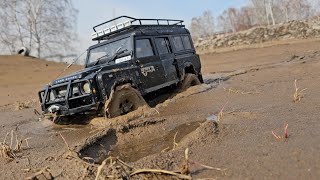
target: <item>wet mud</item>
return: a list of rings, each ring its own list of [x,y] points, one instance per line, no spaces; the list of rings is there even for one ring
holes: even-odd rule
[[[118,157],[122,160],[126,162],[134,162],[144,157],[154,154],[162,152],[166,152],[175,148],[176,144],[177,144],[186,136],[197,129],[200,126],[201,122],[192,122],[188,123],[182,124],[168,131],[164,134],[159,137],[156,136],[138,137],[138,140],[135,140],[134,137],[130,138],[122,137],[125,136],[130,136],[130,134],[118,132],[118,133],[113,129],[109,129],[106,134],[101,137],[91,139],[86,145],[79,150],[80,154],[83,159],[88,159],[88,157],[92,158],[94,163],[100,163],[109,156]],[[124,142],[118,142],[118,139],[130,139]]]
[[[115,156],[132,166],[135,170],[149,168],[179,172],[185,160],[185,149],[189,149],[189,158],[194,162],[218,168],[227,169],[226,171],[206,170],[194,164],[189,166],[192,178],[237,179],[258,179],[262,177],[266,179],[318,179],[319,175],[318,169],[319,149],[317,145],[319,134],[318,110],[319,106],[319,71],[320,63],[319,42],[314,42],[251,50],[243,50],[236,52],[202,55],[204,80],[204,84],[189,88],[186,92],[177,93],[171,89],[164,93],[156,94],[159,99],[153,100],[148,107],[143,107],[136,111],[120,117],[107,120],[103,118],[96,117],[83,124],[56,125],[48,121],[39,121],[37,116],[33,114],[33,108],[39,108],[32,104],[14,111],[14,106],[0,107],[1,117],[0,133],[3,138],[12,131],[22,134],[24,138],[28,138],[30,148],[24,147],[15,160],[9,161],[0,161],[1,171],[0,179],[24,179],[32,175],[45,167],[49,167],[52,174],[56,179],[95,179],[97,172],[97,168],[104,159],[109,156]],[[298,83],[298,88],[303,89],[307,88],[301,101],[293,103],[292,98],[295,78]],[[131,179],[166,179],[175,177],[156,174],[144,174]],[[282,136],[284,124],[289,124],[289,138],[278,140],[273,136],[272,132]],[[7,100],[24,101],[22,96],[17,95],[18,99],[14,99],[14,94],[5,94]],[[68,146],[79,154],[79,158],[68,157]],[[101,174],[101,179],[107,178],[109,163]],[[225,104],[222,120],[218,122],[217,116]],[[18,88],[12,85],[12,89],[27,89],[30,85]],[[35,85],[26,92],[34,92]],[[10,137],[6,140],[10,144]],[[12,72],[17,72],[15,67]],[[12,90],[4,89],[8,92]]]

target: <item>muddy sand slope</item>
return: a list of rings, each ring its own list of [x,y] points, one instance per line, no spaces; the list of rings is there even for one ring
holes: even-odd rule
[[[38,118],[33,112],[36,105],[16,111],[13,104],[18,101],[28,101],[36,98],[36,94],[26,96],[23,92],[34,92],[57,74],[64,65],[48,64],[32,59],[34,67],[11,67],[26,59],[15,57],[1,57],[0,85],[1,97],[6,101],[1,101],[0,114],[0,136],[4,139],[9,131],[6,143],[10,146],[11,132],[28,139],[29,148],[24,141],[22,152],[16,152],[16,159],[12,160],[0,159],[0,179],[24,179],[46,167],[56,179],[95,179],[99,164],[109,156],[115,156],[124,161],[125,164],[113,159],[115,164],[108,162],[101,172],[100,178],[128,177],[133,173],[145,168],[161,169],[179,173],[186,173],[185,149],[188,149],[189,160],[188,169],[192,178],[235,179],[318,179],[320,175],[320,125],[319,121],[320,97],[320,40],[289,44],[285,44],[262,48],[201,55],[206,84],[194,87],[180,94],[173,94],[171,98],[152,109],[142,108],[137,112],[109,121],[96,117],[87,125],[77,125],[59,126]],[[131,175],[133,179],[149,178],[158,179],[178,178],[178,176],[141,173]],[[300,101],[293,102],[296,79]],[[13,70],[20,69],[20,78],[14,78]],[[284,128],[288,123],[288,138],[284,138]],[[15,93],[15,96],[3,96],[7,92]],[[17,87],[24,87],[24,91],[14,91]],[[210,170],[202,165],[214,167]],[[49,177],[48,171],[44,171],[45,176]],[[66,142],[72,151],[68,152]],[[7,81],[10,76],[13,81]],[[13,137],[13,147],[16,142]],[[51,68],[51,72],[44,69]],[[219,119],[218,124],[214,123]]]
[[[45,86],[43,85],[50,83],[54,79],[60,74],[64,75],[71,72],[75,71],[81,68],[81,66],[74,65],[69,69],[66,72],[62,73],[67,64],[63,63],[58,63],[36,59],[36,58],[16,56],[0,56],[0,106],[13,103],[17,101],[27,101],[35,98],[35,93],[39,90]]]

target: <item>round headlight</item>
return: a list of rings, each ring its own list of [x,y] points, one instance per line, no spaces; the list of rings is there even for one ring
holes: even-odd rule
[[[88,94],[91,93],[90,83],[88,82],[87,82],[83,84],[82,88],[84,92]]]

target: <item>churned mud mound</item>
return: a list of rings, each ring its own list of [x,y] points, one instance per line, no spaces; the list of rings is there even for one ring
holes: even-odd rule
[[[119,116],[121,117],[110,118],[106,119],[102,117],[98,118],[93,118],[90,123],[91,124],[95,126],[103,127],[110,126],[115,126],[118,124],[123,124],[139,118],[145,118],[160,115],[160,109],[169,105],[170,104],[175,102],[180,99],[194,95],[200,93],[207,91],[218,86],[218,84],[227,79],[226,77],[228,77],[231,75],[227,74],[220,74],[218,75],[210,76],[206,76],[205,79],[205,83],[203,84],[191,87],[186,90],[182,92],[177,93],[175,90],[172,94],[172,92],[168,92],[161,95],[164,97],[160,97],[161,100],[157,99],[156,101],[158,102],[154,107],[146,106],[140,107],[136,110],[125,115]]]
[[[195,130],[196,130],[197,135],[199,131],[208,132],[201,130],[197,130],[200,125],[202,130],[207,124],[202,126],[201,122],[192,122],[181,124],[174,126],[165,124],[166,119],[143,119],[145,120],[132,121],[127,124],[118,126],[113,129],[111,128],[87,139],[85,143],[77,148],[81,157],[85,159],[89,157],[95,163],[100,163],[109,156],[118,157],[126,162],[134,162],[142,158],[150,155],[169,151],[175,148],[175,143],[179,142]],[[216,128],[210,125],[209,125],[212,131]],[[192,135],[192,137],[199,137],[199,135],[196,136]]]
[[[202,143],[207,139],[213,139],[217,136],[219,131],[217,123],[214,121],[207,121],[205,122],[192,122],[180,125],[168,131],[161,136],[153,135],[146,136],[140,135],[134,135],[130,132],[138,129],[129,128],[134,126],[131,125],[127,126],[126,131],[117,131],[114,129],[109,129],[100,134],[90,138],[86,141],[84,145],[77,148],[81,159],[88,162],[102,164],[107,160],[109,164],[110,158],[115,157],[124,162],[130,163],[131,170],[126,168],[120,169],[121,176],[116,177],[129,178],[133,171],[132,169],[147,169],[171,171],[183,176],[183,166],[184,156],[180,157],[188,147],[195,143]],[[147,173],[147,174],[142,177],[149,178],[177,178],[177,176],[163,174],[157,175]],[[198,171],[202,168],[191,169],[187,168],[189,172],[185,175],[191,178],[188,174],[196,170]],[[140,128],[139,131],[148,126],[141,126],[139,125],[134,128]],[[101,173],[100,177],[106,177],[108,174]],[[108,166],[105,171],[109,172],[112,167]],[[154,121],[150,121],[150,125],[154,125]],[[158,121],[162,123],[165,121]]]
[[[150,127],[163,123],[166,119],[150,119],[139,119],[134,121],[130,121],[126,123],[122,123],[118,122],[118,124],[113,124],[105,128],[108,128],[93,136],[86,139],[84,143],[77,147],[77,150],[82,158],[89,157],[95,163],[101,163],[106,157],[111,155],[115,155],[118,151],[114,150],[116,146],[124,144],[131,144],[140,142],[144,137],[141,131],[133,140],[132,138],[133,134],[142,129],[147,129],[151,128],[154,129],[154,127]]]

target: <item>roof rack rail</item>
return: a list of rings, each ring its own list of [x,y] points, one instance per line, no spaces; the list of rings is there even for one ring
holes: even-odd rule
[[[94,32],[92,35],[92,40],[100,40],[104,37],[108,35],[112,34],[119,30],[124,30],[122,29],[128,28],[132,26],[152,25],[172,26],[179,25],[183,25],[184,20],[166,19],[139,19],[127,16],[120,16],[118,17],[110,20],[97,25],[93,27]],[[102,30],[98,31],[95,29],[97,28],[112,22],[115,23],[110,27],[106,28]],[[127,20],[120,23],[116,24],[116,21],[123,18],[127,19]]]

